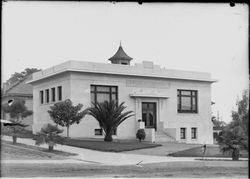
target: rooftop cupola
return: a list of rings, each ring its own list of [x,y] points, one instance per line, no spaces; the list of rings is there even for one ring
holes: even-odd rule
[[[119,64],[126,65],[130,65],[130,61],[134,58],[129,57],[124,51],[121,45],[121,43],[116,53],[115,54],[115,55],[108,59],[110,60],[112,64]]]

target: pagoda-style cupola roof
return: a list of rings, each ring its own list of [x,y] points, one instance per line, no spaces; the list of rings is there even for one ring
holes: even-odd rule
[[[112,64],[119,64],[126,65],[130,65],[130,61],[134,58],[129,57],[124,51],[121,45],[120,43],[120,45],[117,52],[116,51],[115,55],[108,59],[110,60]]]

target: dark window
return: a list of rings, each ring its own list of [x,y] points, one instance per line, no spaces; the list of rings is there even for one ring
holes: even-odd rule
[[[58,86],[57,88],[58,94],[58,100],[61,101],[62,99],[62,86]]]
[[[197,91],[195,90],[179,90],[178,88],[177,92],[178,104],[178,112],[181,113],[197,113],[197,102],[198,98]]]
[[[197,128],[191,128],[191,138],[193,139],[197,139]]]
[[[44,102],[44,92],[42,91],[40,91],[40,103],[43,104]]]
[[[49,103],[49,89],[46,89],[46,102]]]
[[[55,102],[55,88],[51,88],[52,100],[52,102]]]
[[[186,128],[180,128],[180,139],[186,139]]]
[[[91,103],[102,102],[106,101],[110,102],[112,100],[116,100],[117,102],[118,98],[118,93],[117,86],[107,86],[95,85],[91,85]]]
[[[103,135],[103,133],[102,129],[95,129],[95,135]]]

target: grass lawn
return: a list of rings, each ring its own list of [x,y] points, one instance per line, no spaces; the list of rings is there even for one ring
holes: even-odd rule
[[[120,141],[111,142],[107,142],[94,140],[70,139],[66,139],[64,143],[64,145],[67,145],[77,147],[84,148],[101,151],[110,152],[118,152],[134,150],[139,149],[147,148],[151,148],[161,146],[160,144],[154,144],[145,142],[133,141],[126,141],[118,142]]]
[[[62,145],[66,145],[75,147],[84,148],[101,151],[110,152],[116,152],[129,151],[138,149],[151,148],[161,146],[161,144],[154,144],[145,142],[133,141],[120,141],[108,142],[104,142],[103,139],[98,140],[94,139],[69,139],[65,138],[65,140]],[[21,132],[20,132],[17,134],[18,138],[29,138],[34,139],[35,135],[30,131],[25,130]],[[3,129],[2,134],[9,136],[11,136],[9,132],[5,132]]]
[[[195,147],[190,149],[189,149],[172,153],[168,154],[169,156],[182,157],[203,157],[202,148],[203,147]],[[212,145],[208,145],[207,148],[206,152],[205,157],[221,157],[225,158],[227,157],[231,157],[231,155],[227,153],[224,153],[220,152],[219,146]],[[240,152],[241,156],[239,157],[248,158],[248,152],[246,151],[242,151]]]
[[[31,132],[33,131],[25,130],[24,130],[19,132],[18,131],[17,136],[20,138],[33,138],[35,135]],[[1,129],[1,134],[9,136],[12,136],[11,133],[4,128]]]
[[[34,146],[27,145],[18,143],[15,145],[14,146],[11,142],[3,141],[1,143],[1,158],[4,160],[51,160],[56,160],[65,159],[65,157],[76,155],[76,154],[69,153],[55,150],[53,151],[49,151],[46,149]]]

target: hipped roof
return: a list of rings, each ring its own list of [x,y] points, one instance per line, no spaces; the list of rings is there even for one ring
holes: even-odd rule
[[[124,51],[121,45],[120,45],[117,52],[116,51],[115,55],[108,59],[111,61],[116,60],[121,60],[119,59],[125,60],[129,60],[129,61],[133,59],[134,58],[129,57]]]

